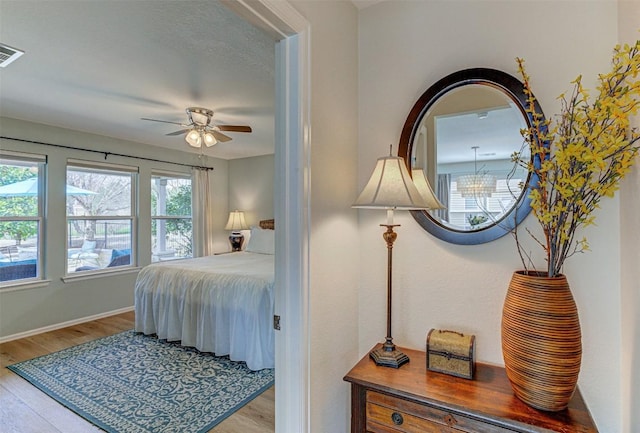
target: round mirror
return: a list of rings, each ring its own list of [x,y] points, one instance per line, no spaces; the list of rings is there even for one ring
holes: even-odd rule
[[[480,244],[496,239],[508,233],[530,213],[529,172],[512,162],[511,155],[515,152],[523,152],[523,157],[527,157],[521,130],[531,127],[531,120],[526,110],[527,102],[522,82],[501,71],[483,68],[476,68],[456,72],[438,81],[421,96],[412,109],[405,123],[399,143],[399,156],[404,158],[410,171],[418,175],[414,170],[422,171],[443,208],[426,211],[411,211],[414,218],[430,233],[443,240],[458,244]],[[542,112],[536,101],[536,110]]]

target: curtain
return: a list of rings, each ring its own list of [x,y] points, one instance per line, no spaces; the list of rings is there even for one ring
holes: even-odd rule
[[[436,195],[440,201],[446,208],[437,210],[436,215],[439,218],[444,221],[449,222],[450,194],[451,174],[438,174],[437,178]]]
[[[193,257],[199,257],[213,255],[213,218],[209,170],[193,168],[192,173],[192,192],[193,198],[192,202],[193,234]]]

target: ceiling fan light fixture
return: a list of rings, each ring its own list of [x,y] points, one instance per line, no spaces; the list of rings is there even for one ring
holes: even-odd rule
[[[195,124],[201,126],[206,126],[208,123],[209,118],[205,115],[200,113],[194,113],[196,112],[192,113],[192,119]]]
[[[217,140],[213,134],[209,131],[208,131],[203,134],[204,140],[204,144],[208,147],[210,147],[216,144],[217,142]]]
[[[197,129],[192,129],[187,133],[185,137],[185,141],[191,146],[195,148],[199,148],[202,144],[202,140],[201,135]]]
[[[203,127],[207,126],[211,121],[213,115],[213,111],[205,108],[195,107],[190,107],[186,110],[190,120],[195,125]]]
[[[212,110],[199,107],[190,107],[185,110],[188,116],[188,124],[171,121],[148,118],[140,118],[143,120],[181,125],[184,129],[166,134],[168,136],[175,136],[185,134],[184,138],[188,145],[195,148],[201,148],[204,144],[207,148],[215,145],[219,142],[225,143],[233,139],[220,131],[251,133],[253,129],[249,126],[237,125],[226,125],[218,126],[210,122],[214,113]]]

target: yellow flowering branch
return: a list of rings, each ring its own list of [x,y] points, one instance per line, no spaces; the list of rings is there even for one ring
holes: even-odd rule
[[[517,58],[518,68],[522,77],[527,101],[527,112],[531,119],[531,127],[522,131],[526,145],[530,150],[531,158],[525,158],[523,152],[517,152],[512,156],[515,162],[528,169],[530,176],[529,184],[532,212],[540,224],[544,236],[540,238],[529,232],[535,241],[542,246],[546,255],[548,276],[559,276],[566,258],[589,249],[586,239],[575,240],[578,227],[592,225],[594,221],[593,211],[598,208],[602,197],[612,197],[619,187],[619,181],[630,171],[640,147],[640,133],[635,129],[630,129],[630,116],[637,114],[640,107],[640,40],[633,45],[615,46],[612,58],[612,68],[609,73],[599,75],[596,98],[589,103],[589,93],[582,85],[582,77],[578,76],[572,83],[574,87],[569,97],[560,94],[561,110],[555,122],[544,120],[544,116],[536,110],[536,103],[522,59]],[[516,242],[524,267],[528,269],[520,243],[516,235]]]

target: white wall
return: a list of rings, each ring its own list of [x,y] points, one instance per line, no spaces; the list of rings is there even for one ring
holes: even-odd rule
[[[386,1],[362,10],[359,17],[359,182],[362,186],[372,170],[376,158],[387,153],[389,144],[394,143],[394,153],[407,114],[419,96],[435,81],[457,70],[473,67],[495,68],[517,76],[515,57],[524,57],[535,93],[548,117],[560,109],[556,96],[569,88],[569,82],[582,73],[585,85],[592,88],[597,74],[608,71],[611,50],[618,38],[616,2],[484,1],[429,2]],[[484,245],[461,246],[444,243],[422,230],[409,214],[397,214],[400,225],[394,249],[394,290],[393,333],[396,344],[424,350],[426,334],[430,328],[456,329],[476,334],[478,360],[503,365],[500,343],[500,321],[503,300],[512,271],[522,268],[512,238],[508,236]],[[620,199],[604,200],[596,225],[586,232],[593,251],[570,259],[565,269],[580,311],[584,346],[583,364],[579,385],[600,431],[622,432],[621,411],[620,248],[621,242]],[[359,351],[364,354],[385,335],[385,249],[379,225],[385,216],[376,211],[360,211],[360,254]],[[531,216],[524,225],[537,229]],[[637,234],[638,227],[628,227]]]
[[[64,185],[67,158],[104,161],[104,156],[100,154],[62,149],[54,147],[8,140],[0,140],[0,148],[48,155],[47,175],[51,186],[46,213],[47,217],[45,240],[46,278],[52,280],[47,286],[13,291],[0,290],[0,338],[133,306],[133,289],[137,273],[127,273],[85,280],[64,283],[61,279],[65,272],[66,218],[64,200],[55,200],[56,196],[63,197],[65,192],[52,189],[54,185]],[[143,144],[120,141],[111,138],[0,117],[0,128],[3,136],[98,150],[157,159],[157,149]],[[140,203],[138,264],[143,267],[151,261],[150,177],[152,168],[190,173],[190,169],[172,164],[165,164],[129,158],[109,156],[108,162],[139,167]],[[215,234],[220,244],[227,245],[227,233],[223,229],[227,216],[227,161],[211,158],[204,165],[212,166],[214,170],[210,172],[213,192],[216,198],[214,206],[214,220],[219,222],[220,229]],[[203,165],[195,154],[169,150],[163,150],[161,159],[197,165]]]
[[[229,207],[230,211],[235,209],[244,211],[247,225],[257,225],[260,220],[274,218],[274,155],[269,155],[229,160]]]
[[[358,245],[357,212],[350,207],[357,195],[356,175],[358,131],[357,80],[357,11],[350,1],[291,1],[292,5],[310,22],[311,81],[310,86],[311,113],[310,186],[311,205],[310,262],[309,324],[310,328],[310,431],[320,433],[340,433],[349,431],[350,387],[341,380],[358,359],[357,319],[358,307],[357,289],[358,283]]]
[[[622,353],[620,378],[622,390],[622,433],[636,433],[640,425],[640,269],[638,265],[640,261],[640,228],[637,223],[640,213],[640,155],[632,172],[622,184],[620,192],[621,222],[621,266],[622,288],[621,303],[622,307],[621,316],[621,349]],[[629,42],[640,39],[638,31],[640,24],[640,2],[634,1],[619,1],[619,41]],[[636,116],[633,125],[640,130],[640,116]]]

